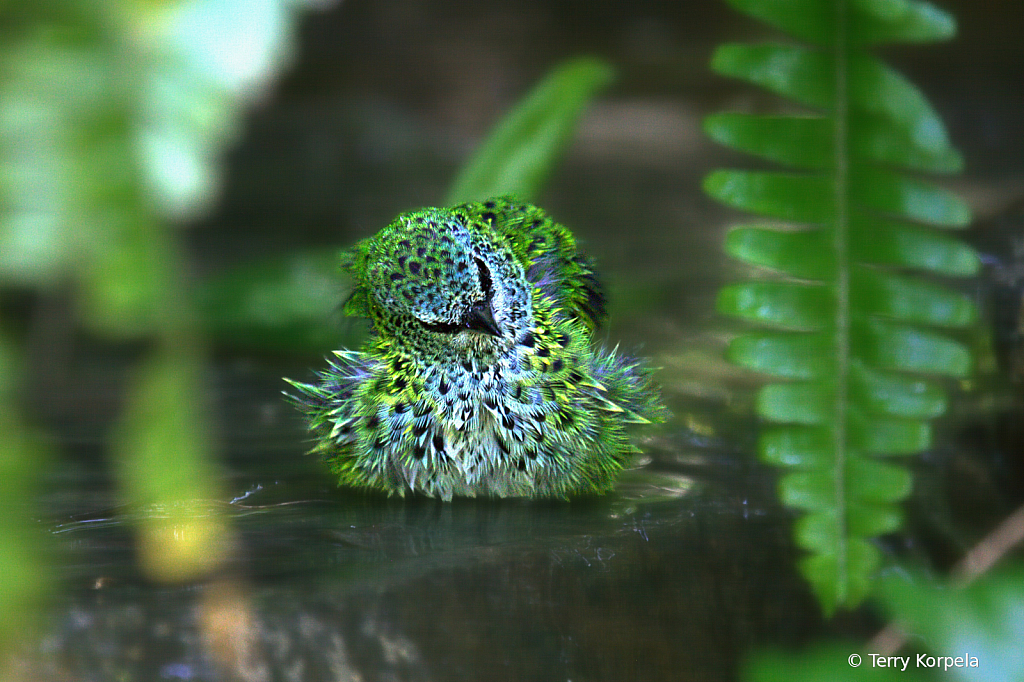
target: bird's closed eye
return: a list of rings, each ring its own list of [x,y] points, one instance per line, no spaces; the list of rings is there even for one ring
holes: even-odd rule
[[[445,323],[435,323],[427,322],[418,318],[415,318],[420,325],[424,328],[435,333],[454,334],[464,330],[465,326],[457,324]]]

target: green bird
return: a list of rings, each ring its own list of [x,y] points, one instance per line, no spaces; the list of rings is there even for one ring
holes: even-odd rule
[[[589,260],[582,255],[572,234],[537,207],[505,196],[484,202],[406,212],[374,236],[342,253],[342,265],[355,284],[343,312],[369,318],[371,333],[361,351],[338,350],[316,383],[289,382],[299,393],[291,397],[306,414],[317,443],[312,451],[323,454],[342,485],[372,488],[403,495],[409,490],[449,500],[454,496],[565,496],[608,491],[618,473],[637,450],[626,433],[630,425],[664,420],[665,412],[651,370],[638,360],[596,347],[592,336],[605,317],[605,299]]]

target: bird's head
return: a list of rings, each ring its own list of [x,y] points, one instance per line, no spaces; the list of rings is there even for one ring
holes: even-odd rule
[[[478,225],[473,225],[465,214],[452,209],[424,209],[402,215],[374,236],[358,244],[348,256],[346,265],[357,281],[356,291],[345,311],[369,315],[380,334],[405,345],[466,351],[494,351],[511,341],[526,287],[522,267]]]

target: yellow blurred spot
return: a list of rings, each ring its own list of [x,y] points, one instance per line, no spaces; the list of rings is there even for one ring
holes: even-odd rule
[[[226,558],[230,535],[223,519],[208,508],[201,509],[189,504],[182,504],[169,511],[145,514],[140,522],[138,539],[140,564],[148,577],[159,582],[181,582],[194,580],[210,573],[220,567]]]
[[[698,416],[692,413],[686,413],[683,419],[685,426],[694,434],[706,437],[711,437],[715,435],[715,431],[713,426],[705,420],[698,418]]]

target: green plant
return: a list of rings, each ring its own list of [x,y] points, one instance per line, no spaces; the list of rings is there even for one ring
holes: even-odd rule
[[[125,411],[114,426],[112,464],[119,476],[124,501],[142,510],[136,527],[143,566],[154,579],[190,579],[213,567],[223,554],[225,525],[204,501],[217,498],[217,475],[203,403],[204,344],[183,279],[175,223],[201,214],[214,198],[219,179],[219,155],[238,130],[241,111],[286,59],[294,14],[301,0],[272,0],[252,5],[231,0],[43,0],[6,3],[0,51],[0,289],[34,290],[46,295],[61,284],[73,287],[77,319],[94,337],[111,340],[144,339],[151,350],[136,368]],[[5,488],[0,498],[0,544],[5,548],[0,603],[1,636],[15,635],[46,587],[40,525],[29,520],[42,449],[19,412],[24,370],[17,334],[5,329],[0,336],[0,474]]]
[[[580,117],[591,100],[614,80],[614,71],[607,63],[593,58],[577,58],[565,61],[554,68],[498,123],[454,179],[445,200],[445,206],[470,201],[482,201],[495,196],[514,194],[523,201],[533,202],[571,140]]]
[[[914,646],[895,653],[865,650],[856,642],[819,644],[801,653],[760,652],[744,663],[741,679],[750,682],[874,680],[937,680],[954,678],[974,682],[1018,680],[1024,675],[1024,653],[1019,644],[1024,634],[1024,578],[1019,566],[1001,571],[961,590],[953,590],[918,573],[887,576],[879,582],[878,601],[890,617],[914,634]],[[855,666],[850,663],[850,656],[857,656]],[[879,656],[890,657],[880,662]]]
[[[953,18],[928,4],[911,0],[730,0],[731,5],[811,44],[722,45],[714,55],[711,68],[795,100],[807,113],[782,115],[720,114],[707,117],[704,130],[718,142],[786,166],[792,170],[766,172],[719,170],[705,178],[705,191],[728,205],[784,222],[735,228],[726,237],[725,250],[737,259],[781,274],[723,288],[718,299],[719,311],[775,330],[742,334],[729,345],[728,357],[735,363],[782,380],[762,387],[757,400],[758,413],[773,425],[760,436],[760,457],[785,469],[778,490],[783,503],[805,512],[795,526],[796,543],[810,553],[799,564],[826,613],[858,604],[868,593],[881,556],[870,539],[901,527],[899,503],[911,491],[911,474],[894,458],[919,452],[930,445],[930,420],[944,412],[947,403],[940,384],[924,375],[963,377],[972,369],[968,349],[939,330],[972,325],[978,315],[970,300],[925,276],[969,276],[980,264],[973,250],[940,230],[967,226],[970,214],[963,200],[915,176],[920,172],[950,173],[959,170],[962,159],[950,145],[938,116],[913,85],[867,51],[879,43],[948,39],[955,31]]]
[[[31,616],[45,595],[49,580],[44,545],[34,524],[30,521],[35,498],[38,468],[48,453],[22,417],[18,408],[17,394],[23,379],[14,345],[5,335],[0,335],[0,547],[0,572],[4,577],[0,590],[0,673],[13,645],[31,622]]]

